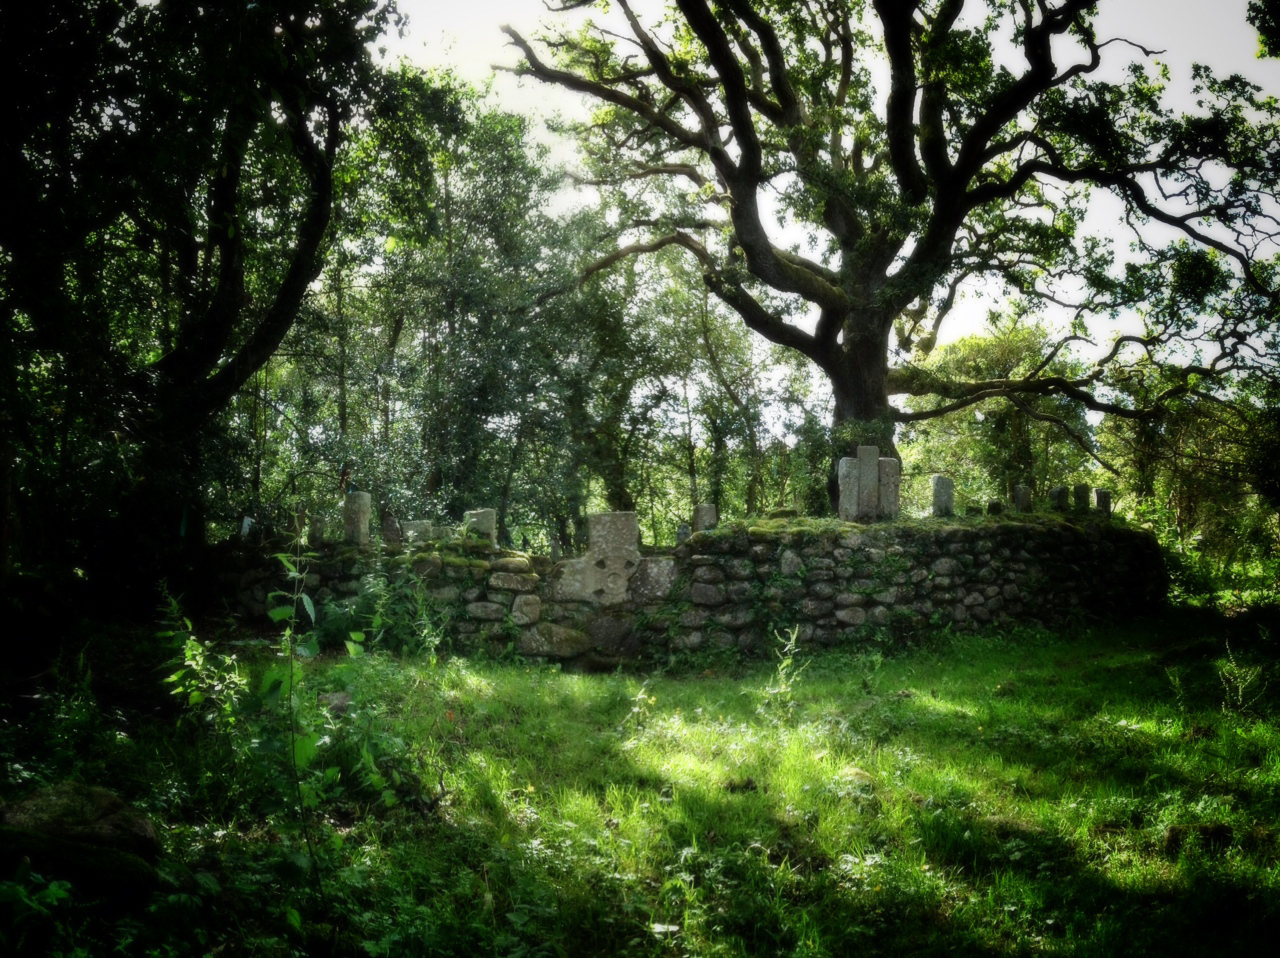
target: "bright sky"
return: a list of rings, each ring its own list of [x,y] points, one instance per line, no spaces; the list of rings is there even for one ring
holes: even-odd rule
[[[1158,58],[1172,70],[1171,90],[1189,94],[1191,63],[1202,61],[1221,73],[1240,73],[1268,90],[1280,95],[1280,61],[1257,60],[1257,37],[1245,20],[1246,0],[1100,0],[1099,39],[1124,38],[1161,53]],[[540,0],[466,0],[446,4],[436,0],[399,0],[399,7],[410,19],[405,37],[389,43],[391,55],[403,57],[422,67],[450,67],[469,81],[482,85],[491,78],[493,65],[514,66],[520,56],[499,28],[508,23],[530,40],[544,23],[582,22],[588,14],[581,12],[566,14],[549,12]],[[573,114],[584,100],[560,88],[499,73],[494,80],[494,93],[500,105],[512,111],[548,116],[554,112]],[[973,331],[981,325],[986,310],[975,304],[962,315],[960,309],[943,328],[944,342]],[[1142,56],[1138,50],[1115,43],[1104,52],[1104,70],[1109,61],[1122,65]],[[647,20],[645,12],[661,8],[659,0],[633,0],[633,7]],[[593,9],[589,15],[601,20],[599,12]]]

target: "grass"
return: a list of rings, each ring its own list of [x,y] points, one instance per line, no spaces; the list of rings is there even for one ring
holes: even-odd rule
[[[150,806],[169,818],[175,858],[206,913],[239,911],[232,927],[210,921],[206,945],[262,953],[573,955],[1221,954],[1258,952],[1280,929],[1280,747],[1267,641],[1238,636],[1227,647],[1220,622],[1204,619],[1061,636],[1038,632],[941,637],[899,656],[824,654],[744,667],[709,660],[666,675],[571,675],[543,665],[466,661],[325,660],[307,663],[307,695],[345,691],[352,707],[330,723],[316,766],[338,768],[315,802],[328,894],[293,893],[278,925],[253,890],[287,887],[287,851],[301,847],[284,814],[257,799],[211,807],[175,752],[167,784],[188,796]],[[167,899],[151,920],[182,909]]]

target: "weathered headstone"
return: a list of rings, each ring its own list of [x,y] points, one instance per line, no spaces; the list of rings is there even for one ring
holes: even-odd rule
[[[344,540],[362,547],[367,546],[370,538],[369,527],[371,516],[371,495],[367,492],[351,492],[346,495],[344,506]]]
[[[841,520],[848,522],[857,521],[858,481],[858,462],[855,458],[845,457],[839,460],[837,470],[839,493],[838,515]]]
[[[1112,509],[1111,494],[1110,490],[1102,488],[1094,489],[1097,509],[1102,516],[1106,518],[1110,518]]]
[[[1049,493],[1050,507],[1055,511],[1062,512],[1066,512],[1069,507],[1068,501],[1069,491],[1066,486],[1061,485],[1050,488]]]
[[[311,516],[309,520],[307,542],[310,547],[316,548],[323,544],[325,537],[327,524],[325,518],[320,516]]]
[[[954,515],[954,482],[950,477],[935,475],[932,479],[932,516],[937,517],[949,517]]]
[[[555,591],[559,600],[592,602],[602,606],[618,605],[626,600],[629,579],[640,563],[638,518],[633,511],[590,515],[588,519],[588,550],[583,557],[560,563],[560,572]]]
[[[1024,513],[1028,513],[1032,511],[1032,493],[1030,487],[1026,485],[1020,484],[1014,487],[1014,507],[1017,512]]]
[[[693,515],[693,530],[697,532],[710,530],[715,528],[718,522],[718,513],[715,505],[710,503],[702,503],[694,506]],[[595,532],[591,532],[592,538]]]
[[[420,543],[435,537],[435,528],[433,523],[423,520],[409,520],[401,523],[401,530],[404,541],[411,543]]]
[[[1090,487],[1086,484],[1076,484],[1073,488],[1074,510],[1080,512],[1087,512],[1089,508],[1090,496]]]
[[[549,557],[553,563],[557,563],[561,560],[562,552],[559,538],[553,534],[550,539],[549,553]]]
[[[881,457],[878,461],[879,495],[879,517],[883,519],[897,519],[900,513],[900,464],[898,460],[890,457]]]
[[[1003,514],[1004,510],[1004,503],[999,500],[989,500],[987,506],[987,514],[994,516]]]
[[[248,538],[255,526],[255,520],[251,517],[245,516],[242,520],[240,528],[240,534],[241,538]]]
[[[382,522],[381,530],[384,543],[391,545],[399,545],[403,539],[401,527],[399,522],[393,515],[387,515]]]
[[[677,545],[681,545],[688,540],[692,533],[689,523],[681,522],[677,528],[675,535],[675,540]]]
[[[879,481],[879,449],[875,446],[860,446],[857,449],[858,479],[857,507],[856,514],[858,522],[871,522],[876,519],[880,504]]]
[[[464,513],[464,526],[471,532],[489,540],[492,545],[496,547],[497,543],[497,515],[495,509],[478,509]]]

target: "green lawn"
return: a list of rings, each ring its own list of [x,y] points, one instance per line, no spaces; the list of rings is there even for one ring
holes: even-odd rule
[[[234,709],[210,710],[214,729],[190,732],[141,764],[157,773],[138,796],[170,829],[169,883],[150,911],[116,926],[134,930],[130,953],[181,953],[174,932],[228,953],[441,955],[1232,954],[1261,953],[1280,929],[1280,735],[1275,731],[1269,641],[1244,628],[1227,647],[1225,624],[1206,618],[1061,637],[1040,633],[935,638],[913,650],[880,656],[798,652],[788,666],[705,660],[653,675],[573,675],[539,664],[363,658],[307,661],[296,693],[298,729],[320,735],[301,777],[311,844],[299,825],[280,713],[255,674]],[[75,897],[53,909],[63,943],[75,943]],[[334,691],[352,696],[339,716],[315,700]]]

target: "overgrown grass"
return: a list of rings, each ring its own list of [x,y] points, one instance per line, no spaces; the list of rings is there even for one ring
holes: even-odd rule
[[[218,802],[192,784],[195,765],[182,749],[169,749],[167,797],[146,802],[171,825],[171,890],[130,927],[152,953],[182,953],[181,944],[153,927],[188,921],[207,949],[269,954],[494,955],[1259,954],[1280,930],[1280,747],[1269,640],[1237,634],[1228,647],[1220,621],[1207,619],[1060,636],[1037,632],[942,637],[898,657],[799,653],[772,663],[658,675],[573,676],[543,665],[452,660],[437,665],[377,657],[307,662],[306,696],[350,695],[344,714],[331,717],[315,765],[314,817],[322,833],[323,898],[306,890],[303,848],[277,789],[241,782],[237,798]],[[246,743],[236,775],[252,776]]]

